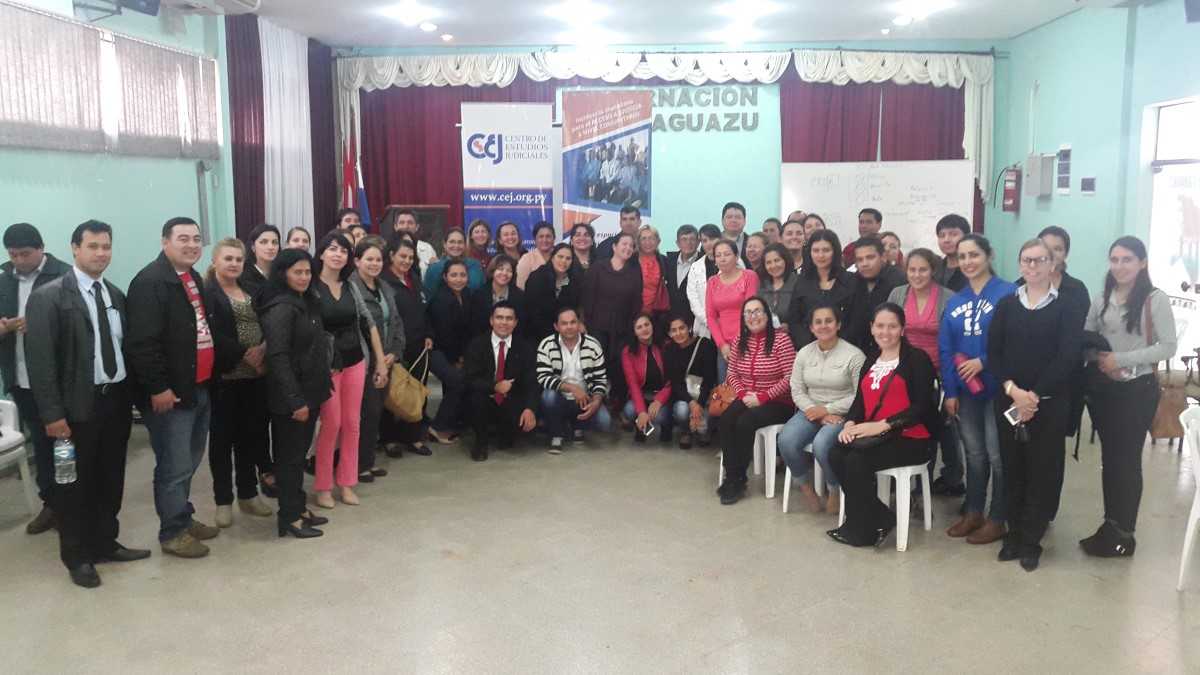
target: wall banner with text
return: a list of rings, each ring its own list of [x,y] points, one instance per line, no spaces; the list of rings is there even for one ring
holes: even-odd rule
[[[462,123],[462,139],[464,224],[480,218],[488,222],[493,232],[502,221],[512,221],[518,224],[524,244],[531,246],[533,225],[540,221],[553,222],[554,210],[553,199],[552,106],[548,104],[484,104],[462,103],[461,107]]]

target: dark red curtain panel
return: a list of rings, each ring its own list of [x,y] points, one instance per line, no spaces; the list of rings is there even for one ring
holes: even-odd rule
[[[311,129],[314,221],[317,237],[323,236],[332,227],[335,214],[340,207],[337,169],[340,156],[335,128],[334,62],[331,48],[311,38],[308,42],[308,66]]]
[[[964,90],[950,87],[938,87],[920,84],[900,85],[889,82],[881,84],[883,98],[882,102],[881,160],[886,161],[953,160],[965,158],[962,144],[965,111]]]
[[[852,83],[842,86],[829,83],[810,83],[802,81],[790,67],[779,80],[781,115],[782,157],[784,162],[842,162],[875,161],[879,142],[880,96],[880,85],[871,83],[863,84]]]
[[[264,147],[263,128],[264,124],[261,49],[257,15],[226,16],[227,66],[228,70],[231,126],[230,153],[233,172],[235,212],[237,236],[245,241],[251,230],[265,220]]]

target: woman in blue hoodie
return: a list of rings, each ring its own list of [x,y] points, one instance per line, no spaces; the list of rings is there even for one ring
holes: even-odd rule
[[[963,518],[946,532],[953,537],[965,537],[970,544],[990,544],[1003,538],[1007,531],[1002,498],[1002,471],[998,431],[992,403],[999,387],[987,363],[987,335],[994,312],[1001,299],[1016,292],[1016,285],[994,276],[991,264],[993,252],[988,240],[978,233],[963,236],[956,249],[959,268],[968,281],[967,285],[948,301],[937,338],[947,413],[958,418],[966,460],[966,499]],[[984,519],[989,475],[992,483],[992,504]]]

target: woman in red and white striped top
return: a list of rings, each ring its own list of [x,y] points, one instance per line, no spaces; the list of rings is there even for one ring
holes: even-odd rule
[[[752,457],[755,432],[765,426],[786,423],[795,411],[790,394],[790,377],[795,352],[787,335],[775,331],[770,309],[762,298],[755,296],[742,303],[740,331],[730,344],[727,383],[734,389],[737,398],[725,411],[721,418],[719,432],[726,478],[718,491],[722,504],[733,504],[746,495],[747,472]]]

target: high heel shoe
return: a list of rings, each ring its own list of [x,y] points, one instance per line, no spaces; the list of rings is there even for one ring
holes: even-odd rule
[[[329,509],[333,509],[335,504],[330,490],[316,491],[315,501],[316,505],[322,508]]]
[[[285,522],[278,522],[278,536],[281,538],[289,534],[299,539],[319,537],[323,535],[322,531],[314,528],[302,518],[300,520],[300,526]]]
[[[321,526],[329,523],[329,519],[323,517],[317,516],[310,511],[301,514],[300,518],[311,526]]]
[[[351,505],[360,505],[360,500],[354,491],[347,487],[343,487],[341,493],[341,498],[344,504]]]
[[[457,437],[448,432],[444,434],[432,428],[427,431],[430,439],[439,444],[446,445],[457,445]],[[417,454],[422,454],[418,450],[414,449]]]

